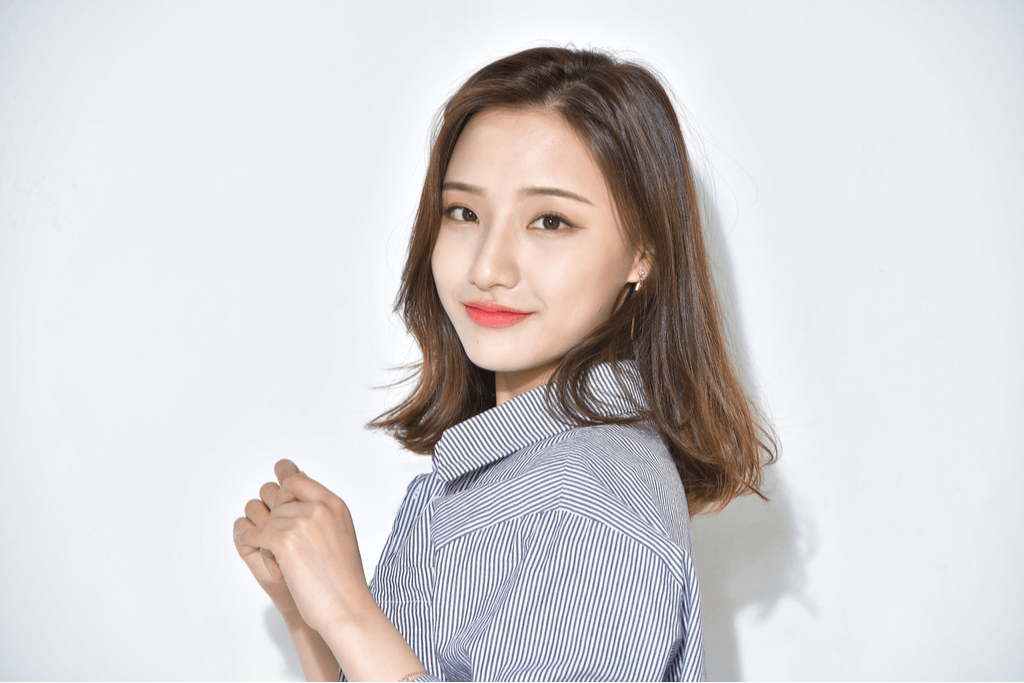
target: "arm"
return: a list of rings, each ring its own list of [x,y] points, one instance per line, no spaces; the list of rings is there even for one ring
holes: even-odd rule
[[[268,484],[261,491],[261,499],[270,499],[268,516],[259,524],[248,516],[254,500],[247,507],[247,517],[236,521],[235,538],[240,553],[260,581],[260,563],[267,579],[265,590],[273,597],[288,594],[294,609],[285,601],[275,604],[284,616],[307,678],[337,680],[339,664],[350,680],[397,680],[424,670],[416,655],[375,603],[366,584],[350,515],[343,501],[318,483],[299,472],[293,463],[282,459],[275,468],[282,487]]]
[[[338,681],[339,665],[331,649],[317,631],[308,626],[297,614],[297,618],[286,622],[294,646],[302,667],[303,673],[307,681]]]
[[[670,564],[656,551],[628,535],[605,524],[566,510],[552,510],[494,525],[453,542],[441,560],[453,567],[464,552],[474,552],[475,573],[446,584],[434,598],[441,603],[455,601],[460,607],[459,622],[438,648],[465,651],[473,680],[662,680],[673,672],[689,638],[700,636],[686,633],[683,614],[686,608],[685,588]]]

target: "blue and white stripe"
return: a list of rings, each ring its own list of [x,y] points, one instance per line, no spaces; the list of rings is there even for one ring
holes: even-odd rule
[[[447,430],[435,450],[433,471],[412,481],[370,586],[376,601],[409,643],[431,675],[418,680],[701,680],[704,676],[698,587],[690,555],[689,517],[681,482],[660,435],[647,425],[571,427],[548,410],[542,386]],[[620,390],[608,365],[594,369],[588,380],[611,415],[634,415],[639,398],[634,381],[626,372],[627,395]]]

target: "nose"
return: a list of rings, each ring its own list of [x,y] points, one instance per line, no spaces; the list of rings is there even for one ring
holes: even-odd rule
[[[519,282],[520,275],[517,258],[517,236],[514,224],[510,221],[503,221],[482,227],[478,251],[470,272],[470,281],[480,289],[489,290],[499,286],[510,290]]]

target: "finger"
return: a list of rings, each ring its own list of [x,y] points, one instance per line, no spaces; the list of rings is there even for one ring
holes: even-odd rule
[[[268,517],[265,523],[261,526],[254,525],[243,528],[235,533],[235,539],[236,543],[259,549],[265,548],[276,554],[280,549],[279,544],[293,527],[295,523],[290,519],[276,519]]]
[[[278,484],[271,482],[267,482],[260,488],[259,495],[261,499],[268,509],[272,507],[277,492],[280,488]]]
[[[264,553],[270,554],[271,559],[275,557],[269,552],[239,541],[247,530],[256,529],[251,520],[244,517],[236,520],[234,526],[234,533],[236,549],[238,553],[258,580],[263,581],[260,577],[264,570],[268,571],[273,579],[283,577],[278,566],[278,575],[269,569]]]
[[[280,567],[275,557],[271,551],[263,547],[260,551],[262,558],[267,569],[271,576],[276,580],[281,580],[283,577]]]
[[[245,515],[254,525],[259,526],[265,524],[270,515],[269,507],[261,500],[254,499],[247,502],[245,509]]]
[[[242,517],[235,520],[233,527],[233,533],[235,540],[236,550],[243,559],[252,553],[257,552],[255,548],[239,543],[238,539],[242,531],[246,529],[255,528],[254,523],[246,517]]]
[[[297,500],[308,502],[318,501],[327,502],[338,497],[320,483],[300,472],[290,476],[278,492],[271,510],[275,506]]]
[[[283,487],[286,479],[300,472],[298,468],[292,461],[286,459],[281,459],[275,465],[275,474]]]
[[[310,515],[314,507],[321,504],[318,502],[306,502],[295,500],[289,502],[276,504],[270,514],[270,519],[285,519],[301,517]]]
[[[270,548],[281,529],[281,524],[259,527],[255,525],[247,518],[239,518],[235,523],[234,539],[240,555],[249,562],[247,558],[258,550],[267,570],[273,578],[279,580],[283,578],[283,574],[274,554]]]
[[[268,530],[256,525],[248,518],[239,518],[234,524],[234,539],[239,555],[251,565],[255,554],[271,544],[275,539],[275,534],[273,530]]]

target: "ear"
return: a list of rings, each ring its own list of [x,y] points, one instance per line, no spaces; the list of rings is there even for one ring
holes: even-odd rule
[[[643,280],[650,275],[652,269],[653,257],[653,252],[643,248],[637,250],[634,260],[627,282],[634,285]]]

